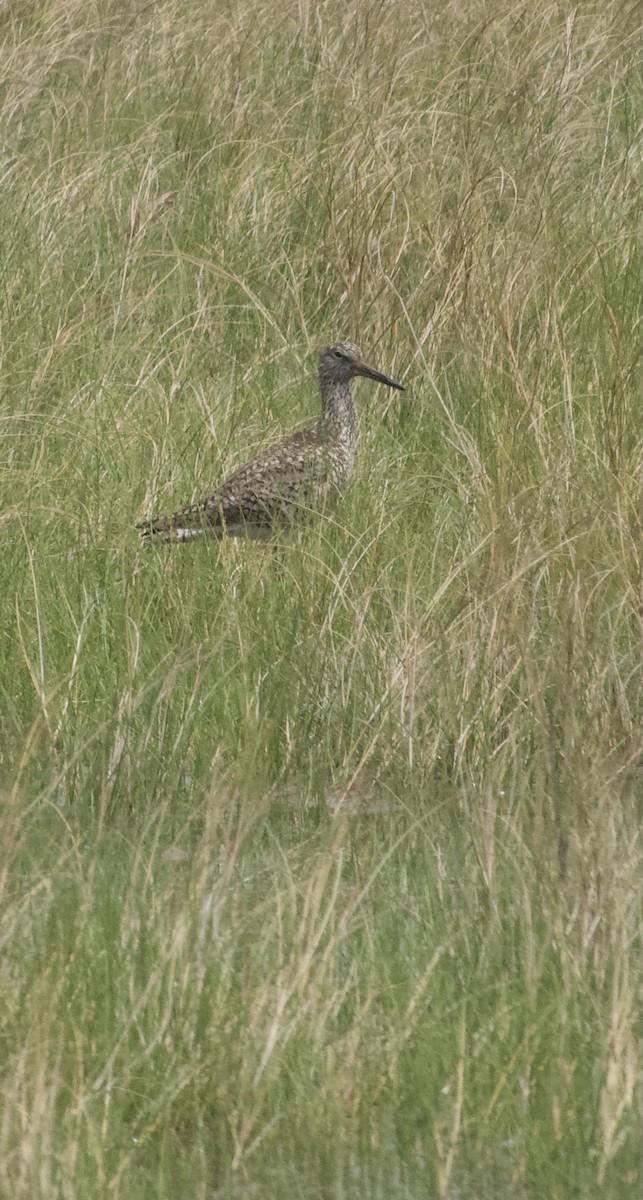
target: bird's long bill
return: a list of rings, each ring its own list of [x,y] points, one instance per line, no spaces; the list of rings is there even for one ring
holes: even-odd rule
[[[354,369],[356,375],[362,376],[401,391],[405,390],[404,386],[396,382],[384,374],[363,363],[357,363]]]

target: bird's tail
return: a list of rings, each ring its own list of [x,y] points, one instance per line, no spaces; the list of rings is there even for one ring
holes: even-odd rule
[[[148,545],[152,543],[183,543],[213,531],[208,529],[205,525],[194,520],[194,515],[191,522],[186,514],[177,513],[170,517],[161,517],[140,523],[136,527],[138,531],[143,545]]]

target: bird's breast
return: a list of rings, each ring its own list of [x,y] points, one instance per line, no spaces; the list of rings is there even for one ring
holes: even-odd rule
[[[354,439],[350,438],[344,438],[330,441],[327,448],[328,468],[328,473],[331,480],[336,487],[341,488],[345,487],[353,474],[355,464],[356,446]]]

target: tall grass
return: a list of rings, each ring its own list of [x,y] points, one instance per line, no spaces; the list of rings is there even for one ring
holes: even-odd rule
[[[642,915],[641,219],[643,118],[640,8],[619,3],[357,3],[211,5],[182,0],[143,4],[37,1],[1,10],[2,428],[2,722],[3,852],[0,867],[0,1193],[13,1197],[445,1197],[640,1196]],[[337,335],[359,339],[372,361],[408,385],[403,397],[359,385],[362,437],[358,476],[339,508],[277,545],[205,544],[142,551],[134,521],[200,497],[247,454],[316,411],[315,352]]]

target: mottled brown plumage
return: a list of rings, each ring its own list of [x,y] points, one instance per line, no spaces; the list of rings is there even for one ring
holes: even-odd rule
[[[183,542],[205,533],[220,537],[226,535],[244,535],[264,539],[279,528],[287,527],[298,513],[323,507],[328,495],[344,490],[353,471],[358,438],[357,419],[350,386],[353,377],[362,376],[403,391],[402,385],[362,363],[360,348],[349,342],[332,344],[321,352],[319,363],[322,414],[305,428],[237,468],[212,495],[169,516],[152,519],[138,526],[143,541]]]

